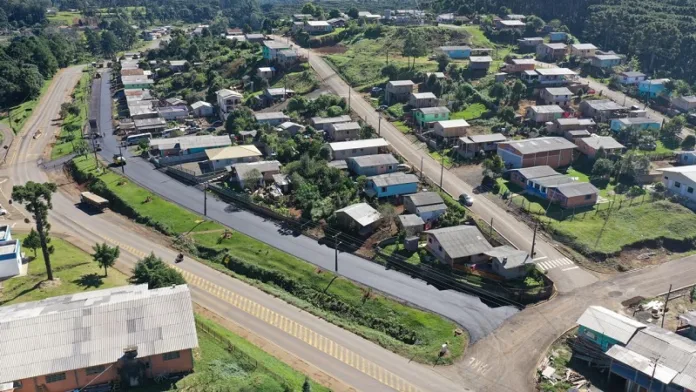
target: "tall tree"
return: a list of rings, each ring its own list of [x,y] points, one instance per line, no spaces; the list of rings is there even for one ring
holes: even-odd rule
[[[302,392],[311,392],[311,385],[308,378],[305,378],[302,388]]]
[[[129,280],[131,284],[148,284],[148,288],[152,289],[187,283],[180,273],[163,262],[161,258],[155,256],[153,252],[151,254],[138,261],[133,269],[133,274]]]
[[[36,230],[39,236],[41,246],[46,268],[48,280],[53,280],[53,275],[50,262],[50,255],[53,251],[53,247],[49,245],[50,241],[49,233],[50,225],[47,220],[48,216],[48,212],[52,207],[52,194],[58,189],[55,183],[37,183],[30,181],[23,186],[19,185],[14,186],[12,192],[12,198],[19,203],[24,204],[27,211],[32,214],[36,225]]]
[[[118,246],[114,247],[110,247],[106,242],[102,244],[95,244],[93,247],[94,253],[92,254],[93,260],[97,262],[100,267],[104,268],[105,276],[108,276],[108,268],[113,266],[120,255],[120,249]]]
[[[22,246],[33,251],[35,258],[37,249],[41,247],[40,239],[38,233],[32,228],[29,233],[22,242]]]

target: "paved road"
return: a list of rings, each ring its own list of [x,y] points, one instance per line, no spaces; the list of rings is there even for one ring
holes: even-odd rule
[[[441,291],[425,283],[393,270],[387,270],[379,265],[348,253],[341,253],[339,257],[339,273],[344,276],[367,286],[452,319],[467,329],[473,342],[492,332],[496,328],[508,317],[515,313],[516,309],[508,306],[492,308],[481,302],[479,298],[449,290]],[[334,250],[306,236],[295,236],[287,233],[274,222],[244,210],[234,210],[225,202],[212,198],[208,198],[208,216],[233,229],[243,233],[306,261],[326,269],[334,269]],[[140,158],[127,156],[125,175],[135,182],[168,199],[199,214],[203,214],[203,194],[199,189],[184,184],[154,169],[150,163]],[[111,99],[109,95],[109,77],[105,75],[99,80],[102,86],[93,86],[93,91],[101,90],[99,125],[106,137],[102,142],[103,149],[100,153],[105,159],[110,159],[114,153],[118,153],[118,142],[111,132]]]
[[[357,91],[350,89],[348,85],[317,52],[312,51],[308,61],[320,78],[341,96],[347,98],[350,93],[351,109],[373,127],[380,130],[380,136],[388,140],[395,150],[415,167],[423,167],[424,174],[438,184],[442,174],[442,186],[449,194],[457,196],[462,193],[474,194],[472,187],[454,174],[447,170],[442,171],[440,163],[435,160],[419,145],[413,143],[388,121],[380,121],[379,114]],[[556,249],[554,244],[538,235],[535,249],[537,262],[553,262],[554,268],[549,269],[548,275],[555,283],[560,292],[568,292],[580,287],[584,287],[597,281],[594,275],[574,265],[561,263],[566,257]],[[471,209],[478,216],[488,222],[492,220],[495,228],[519,248],[531,252],[533,232],[528,226],[485,197],[477,197]],[[281,37],[274,37],[278,40],[286,40]]]
[[[337,390],[352,388],[365,391],[440,391],[465,390],[464,386],[434,372],[432,368],[413,363],[353,334],[298,309],[272,296],[190,259],[178,264],[192,289],[193,300],[281,347],[290,355],[301,358],[336,379]],[[53,208],[48,216],[53,231],[67,234],[73,238],[72,242],[85,249],[96,243],[105,242],[122,247],[122,254],[119,263],[128,267],[147,254],[153,252],[171,264],[178,253],[151,239],[153,235],[142,232],[146,230],[109,211],[91,216],[77,208],[78,198],[61,190],[53,198]],[[39,169],[42,156],[58,128],[50,124],[50,119],[57,114],[61,103],[68,99],[70,91],[80,76],[80,67],[73,67],[62,71],[57,75],[47,93],[48,98],[37,109],[13,147],[8,163],[0,169],[0,175],[8,176],[10,180],[0,184],[0,190],[5,202],[13,184],[22,184],[29,180],[43,182],[49,180],[47,174]],[[44,129],[44,136],[34,140],[30,135],[38,128]],[[15,203],[11,206],[16,214],[25,214]]]

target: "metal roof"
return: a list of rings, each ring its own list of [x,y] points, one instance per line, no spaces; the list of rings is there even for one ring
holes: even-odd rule
[[[262,156],[262,154],[255,145],[238,145],[236,146],[231,146],[206,150],[206,155],[209,160],[213,161],[217,160],[232,159],[244,158],[251,157],[258,157]]]
[[[123,356],[124,347],[137,346],[138,357],[143,357],[194,348],[198,346],[190,293],[186,285],[149,290],[145,285],[127,286],[54,297],[38,301],[0,307],[0,383],[9,382],[48,374],[113,363]]]
[[[682,175],[692,181],[696,183],[696,165],[689,165],[685,166],[666,168],[655,169],[664,173],[677,173]]]
[[[554,188],[563,184],[574,182],[573,179],[565,175],[559,173],[555,175],[542,177],[538,177],[534,179],[531,179],[532,182],[541,186],[549,188]]]
[[[594,120],[592,119],[582,119],[571,117],[567,118],[561,118],[555,119],[555,123],[556,122],[560,125],[568,125],[589,126],[594,126],[595,124]]]
[[[255,113],[254,116],[257,121],[272,120],[282,119],[285,120],[290,119],[287,115],[282,112],[264,112],[260,113]]]
[[[352,130],[359,129],[361,128],[359,123],[357,122],[347,122],[345,123],[334,123],[330,124],[329,129],[333,129],[335,131]]]
[[[400,162],[391,154],[376,154],[372,155],[367,155],[349,158],[351,160],[359,167],[370,167],[384,165],[396,165]]]
[[[440,46],[439,48],[444,51],[467,50],[471,50],[471,47],[467,46]]]
[[[577,75],[577,73],[567,68],[539,68],[535,70],[539,75],[546,76],[560,76]]]
[[[471,56],[470,58],[470,62],[475,63],[481,63],[492,62],[492,57],[490,56]]]
[[[270,49],[287,49],[291,47],[286,43],[281,42],[272,40],[265,40],[267,41],[263,41],[263,45],[269,48]]]
[[[564,109],[557,105],[540,105],[538,106],[532,106],[528,109],[530,110],[537,113],[564,113],[565,111]]]
[[[582,43],[578,44],[573,44],[570,46],[574,49],[579,50],[591,50],[596,49],[598,48],[594,45],[590,43]]]
[[[352,121],[351,117],[348,115],[340,115],[342,116],[332,117],[312,117],[311,121],[314,125],[323,124],[339,123]]]
[[[497,21],[501,24],[508,27],[523,27],[527,25],[523,22],[518,20],[499,20],[501,21]]]
[[[590,183],[584,182],[572,182],[557,186],[556,190],[567,198],[587,195],[598,194],[599,190],[595,186]]]
[[[614,345],[606,353],[610,358],[627,365],[650,377],[654,376],[655,379],[666,385],[670,384],[677,374],[677,372],[663,365],[619,345]]]
[[[203,101],[198,101],[191,104],[191,108],[195,110],[196,109],[203,107],[208,107],[212,108],[213,106],[213,105],[207,102]]]
[[[283,96],[286,94],[294,94],[295,92],[294,90],[282,87],[278,87],[280,88],[268,88],[265,90],[265,94],[271,96]]]
[[[661,122],[660,121],[653,119],[649,117],[626,117],[628,118],[615,119],[618,121],[627,126],[645,124],[658,124]]]
[[[363,227],[368,226],[381,219],[381,214],[376,210],[366,203],[358,203],[343,208],[336,211],[336,213],[344,213],[352,219]]]
[[[243,97],[243,94],[240,93],[232,90],[226,89],[223,89],[216,91],[216,95],[223,98],[223,99],[226,98],[230,96]]]
[[[532,59],[511,59],[510,62],[516,65],[525,65],[536,64],[536,60]]]
[[[567,45],[562,43],[546,43],[542,45],[550,48],[554,50],[563,50],[567,48]]]
[[[529,154],[561,150],[570,149],[575,149],[577,146],[563,137],[541,137],[531,139],[502,142],[497,145],[501,146],[506,144],[511,146],[524,155]]]
[[[513,169],[513,171],[516,171],[525,178],[529,180],[545,177],[552,176],[559,174],[559,173],[549,166],[545,165],[537,166],[517,169]]]
[[[625,147],[612,137],[608,136],[598,136],[594,135],[594,136],[579,139],[576,143],[583,143],[596,150],[600,148],[609,149],[621,149]]]
[[[418,178],[414,175],[401,172],[395,172],[369,177],[367,179],[373,182],[375,186],[382,187],[386,187],[394,185],[400,185],[404,184],[417,183],[419,182]]]
[[[469,125],[467,121],[462,119],[459,119],[455,120],[451,120],[437,121],[436,124],[437,125],[444,129],[455,128],[464,127],[468,127]]]
[[[410,199],[413,205],[418,207],[419,206],[423,206],[436,204],[440,204],[444,203],[442,197],[436,192],[420,192],[412,194],[406,195],[405,194],[404,198]]]
[[[618,60],[622,59],[621,57],[617,55],[608,54],[606,55],[595,55],[594,58],[601,60]]]
[[[431,114],[445,114],[450,113],[450,110],[446,107],[430,107],[426,108],[421,108],[416,110],[426,115]]]
[[[434,236],[447,254],[452,258],[458,258],[485,253],[493,248],[488,242],[476,226],[461,225],[463,226],[457,226],[425,231],[426,233]]]
[[[203,135],[199,136],[187,136],[168,138],[151,139],[149,143],[151,149],[157,149],[161,150],[177,148],[184,150],[192,148],[211,148],[227,146],[231,145],[231,141],[228,135],[219,136],[207,135]]]
[[[491,250],[484,252],[484,254],[497,260],[504,269],[510,269],[519,267],[523,265],[533,263],[532,259],[526,251],[519,250],[507,245],[496,247]]]
[[[367,139],[351,141],[337,142],[331,143],[329,144],[332,151],[339,151],[355,149],[359,149],[375,147],[385,147],[389,145],[389,144],[385,139],[381,138],[376,138],[372,139]]]
[[[546,92],[551,95],[556,96],[565,95],[572,96],[573,94],[568,88],[564,87],[556,87],[552,88],[545,88]]]
[[[328,166],[333,167],[339,169],[346,169],[348,168],[346,160],[335,160],[327,163]]]
[[[409,80],[396,80],[394,81],[390,81],[388,84],[395,87],[404,86],[413,86],[415,83],[413,81]]]
[[[427,72],[426,75],[428,77],[432,76],[430,75],[435,75],[436,78],[444,78],[447,76],[442,72]]]
[[[172,60],[168,62],[170,63],[169,64],[173,66],[183,66],[188,62],[185,60]]]
[[[627,108],[618,104],[611,100],[606,99],[604,100],[590,100],[582,101],[595,110],[601,111],[605,111],[622,110]]]
[[[135,119],[134,120],[135,127],[139,129],[156,128],[163,127],[161,126],[166,126],[166,120],[160,117],[155,118]]]
[[[589,306],[577,321],[578,324],[604,335],[624,344],[628,343],[631,338],[640,330],[645,328],[645,325],[635,320],[600,306]]]
[[[645,77],[646,75],[644,73],[636,71],[625,71],[620,74],[626,77]]]
[[[243,180],[250,171],[254,170],[258,170],[262,175],[267,172],[272,171],[280,170],[281,166],[282,166],[280,162],[276,160],[271,161],[263,161],[243,163],[237,163],[227,167],[227,171],[235,170],[237,178],[238,178]]]
[[[439,203],[441,204],[436,204],[420,206],[416,208],[417,213],[420,214],[427,212],[438,211],[447,211],[447,206],[443,203]]]
[[[17,240],[9,240],[7,241],[0,241],[0,255],[16,254],[18,247],[19,244]]]
[[[417,99],[437,99],[437,96],[431,92],[424,92],[422,93],[412,93],[412,96]]]
[[[408,214],[404,215],[398,215],[399,221],[402,227],[406,227],[423,226],[425,222],[424,222],[422,218],[415,214]]]
[[[493,134],[473,135],[461,137],[460,136],[459,140],[466,144],[488,143],[495,142],[501,142],[507,140],[503,134],[499,133],[495,133]]]
[[[678,97],[678,98],[683,100],[689,103],[696,103],[696,96],[692,95],[690,96],[682,96]]]
[[[591,134],[588,130],[584,129],[579,129],[577,130],[570,130],[566,131],[569,135],[574,136],[590,136]]]
[[[331,25],[326,21],[306,21],[305,23],[310,26],[315,27],[327,27]]]

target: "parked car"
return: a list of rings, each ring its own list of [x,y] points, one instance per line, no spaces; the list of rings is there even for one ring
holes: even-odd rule
[[[464,205],[467,206],[472,206],[473,204],[473,197],[466,193],[462,193],[459,197],[459,202]]]
[[[379,87],[373,87],[370,91],[371,95],[374,96],[378,96],[383,90],[383,88]]]
[[[385,110],[389,108],[388,107],[387,105],[380,105],[377,109],[378,112],[385,111]]]

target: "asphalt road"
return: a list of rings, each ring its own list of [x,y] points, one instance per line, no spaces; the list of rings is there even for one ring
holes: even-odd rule
[[[468,331],[473,342],[478,340],[495,330],[506,318],[516,313],[516,309],[509,306],[492,308],[481,302],[479,298],[449,290],[441,291],[419,280],[393,270],[387,270],[382,266],[348,253],[339,253],[339,273],[348,278],[419,307],[442,315],[458,323]],[[228,203],[209,196],[208,201],[208,217],[222,224],[306,261],[329,270],[334,270],[334,249],[319,243],[313,239],[302,235],[296,236],[289,234],[275,222],[264,218],[245,210],[231,208]],[[135,182],[157,194],[194,212],[203,214],[203,192],[196,188],[182,183],[153,168],[152,164],[138,157],[129,156],[125,151],[127,162],[124,174]],[[93,91],[101,90],[98,119],[101,132],[107,134],[102,143],[101,155],[108,160],[119,151],[117,138],[112,135],[111,126],[111,99],[108,85],[109,77],[105,75],[97,83],[102,83],[100,87],[93,87]]]
[[[366,391],[439,391],[466,390],[462,384],[454,383],[428,367],[413,363],[351,333],[300,310],[272,296],[190,259],[186,258],[183,262],[176,265],[184,274],[192,290],[193,300],[280,347],[290,355],[300,358],[337,379],[337,390],[356,389]],[[95,243],[105,242],[122,247],[122,255],[118,262],[127,268],[132,267],[137,260],[152,252],[172,264],[178,252],[150,239],[152,235],[141,232],[146,230],[111,212],[91,215],[78,208],[78,198],[60,187],[60,191],[53,195],[53,208],[48,216],[54,232],[67,234],[71,242],[84,249],[89,249]],[[59,127],[51,125],[51,118],[57,117],[61,103],[68,99],[71,90],[80,77],[81,67],[71,67],[58,74],[22,134],[16,140],[7,163],[0,168],[0,174],[11,181],[0,182],[0,190],[5,204],[13,184],[22,184],[30,180],[40,182],[49,181],[49,176],[39,168],[44,155]],[[11,211],[16,217],[27,214],[14,202]],[[43,135],[35,140],[31,137],[37,129],[44,129]],[[72,188],[73,184],[66,184],[65,188]]]

